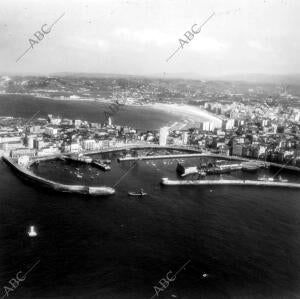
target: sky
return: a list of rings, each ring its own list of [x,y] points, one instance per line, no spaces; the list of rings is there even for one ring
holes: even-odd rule
[[[146,0],[1,0],[0,19],[0,73],[31,73],[48,74],[58,72],[104,73],[139,75],[188,73],[212,76],[256,73],[271,74],[287,74],[300,73],[300,17],[300,0]],[[40,41],[34,34],[40,30],[49,31],[49,26],[60,18],[48,34],[38,34]],[[184,34],[193,27],[195,34],[188,34],[190,41]],[[26,49],[30,50],[17,61]],[[174,56],[167,60],[176,49],[178,49]],[[201,27],[200,27],[210,16],[212,17]]]

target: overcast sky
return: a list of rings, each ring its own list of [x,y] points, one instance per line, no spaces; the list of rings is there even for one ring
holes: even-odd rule
[[[0,72],[23,73],[81,72],[133,74],[178,73],[196,73],[204,75],[219,75],[243,73],[256,73],[281,74],[300,73],[300,0],[294,0],[148,0],[71,0],[1,0],[0,19]],[[51,31],[22,58],[16,63],[17,58],[30,46],[29,39],[36,39],[33,34],[45,24],[50,25],[65,12],[65,14],[53,27]],[[201,32],[195,35],[193,39],[187,43],[166,63],[166,59],[180,46],[179,39],[187,40],[184,34],[193,24],[201,25],[214,11],[215,15],[202,27]]]

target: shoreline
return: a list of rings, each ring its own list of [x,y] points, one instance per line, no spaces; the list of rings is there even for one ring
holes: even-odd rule
[[[200,122],[208,121],[213,123],[216,128],[220,128],[222,125],[222,121],[220,117],[216,116],[205,110],[198,107],[185,104],[180,105],[178,104],[170,104],[154,103],[149,104],[124,104],[124,106],[129,107],[144,108],[148,108],[175,115],[180,117],[177,122],[170,125],[165,125],[170,127],[177,126],[182,129],[191,125],[196,125]],[[6,95],[11,96],[15,95],[20,96],[28,96],[38,100],[49,100],[70,103],[74,102],[91,103],[107,104],[108,106],[115,102],[111,99],[95,99],[89,98],[85,99],[81,98],[77,99],[60,99],[51,97],[43,96],[39,96],[31,94],[25,93],[0,93],[0,97]]]
[[[148,106],[162,111],[167,111],[174,114],[188,117],[188,118],[187,122],[194,123],[198,123],[202,121],[207,121],[212,122],[213,124],[216,128],[220,128],[222,125],[222,120],[220,117],[216,116],[205,110],[198,107],[185,104],[181,105],[177,104],[165,104],[155,103]],[[204,118],[204,120],[201,120],[201,118]]]

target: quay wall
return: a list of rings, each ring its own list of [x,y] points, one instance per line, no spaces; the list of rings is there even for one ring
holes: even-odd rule
[[[122,161],[127,161],[142,160],[146,160],[165,159],[184,158],[203,157],[210,157],[221,158],[225,158],[229,160],[245,161],[249,161],[249,160],[244,158],[232,156],[228,156],[208,153],[196,153],[194,154],[185,154],[165,155],[149,156],[129,157],[120,158],[117,160]]]
[[[255,162],[256,163],[263,163],[267,166],[271,166],[277,168],[282,168],[288,170],[300,172],[300,167],[270,162],[254,159],[245,158],[238,156],[230,156],[219,154],[215,154],[208,152],[204,153],[203,150],[190,146],[176,146],[172,145],[166,146],[162,146],[155,144],[127,144],[123,146],[107,147],[92,151],[86,151],[80,152],[84,155],[89,155],[98,154],[117,151],[132,149],[167,149],[182,150],[191,152],[196,153],[202,153],[202,157],[212,157],[225,159],[230,160]],[[64,155],[70,155],[74,153],[65,153],[60,155],[55,155],[43,157],[32,157],[31,160],[34,161],[50,160],[61,157]],[[119,161],[128,161],[136,159],[137,160],[142,158],[140,157],[134,157],[130,158],[127,158],[127,160],[122,160],[125,159],[121,157]],[[172,155],[166,155],[163,159],[172,158]],[[146,159],[159,159],[153,156],[151,157]]]
[[[259,181],[255,180],[170,180],[167,178],[163,178],[161,182],[162,185],[169,186],[190,185],[202,185],[206,186],[221,185],[239,185],[258,186],[262,186],[281,187],[296,188],[300,188],[300,183],[278,182]]]
[[[58,183],[41,177],[36,175],[26,168],[17,164],[11,159],[7,157],[2,157],[5,162],[23,177],[33,182],[37,183],[41,186],[45,187],[61,192],[75,193],[91,195],[110,195],[115,193],[115,190],[113,188],[104,186],[98,187],[97,186],[93,187],[81,185],[70,185]]]

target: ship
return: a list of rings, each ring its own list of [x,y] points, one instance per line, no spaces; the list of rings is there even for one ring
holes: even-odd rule
[[[107,159],[103,160],[102,161],[102,162],[107,164],[111,164],[111,160]]]
[[[190,167],[186,167],[182,164],[184,163],[178,163],[177,166],[176,170],[178,174],[182,176],[182,177],[187,175],[192,174],[198,173],[199,170],[198,169],[196,166]]]
[[[111,170],[111,167],[102,161],[100,160],[94,159],[96,160],[93,160],[92,164],[96,166],[102,170],[106,171]]]
[[[207,174],[217,174],[230,173],[232,170],[232,168],[228,167],[213,167],[207,170]]]
[[[262,176],[263,177],[258,177],[258,180],[261,181],[267,181],[272,182],[276,181],[278,182],[287,183],[288,181],[288,179],[284,179],[280,176],[276,179],[272,177]]]
[[[274,178],[273,177],[261,176],[263,177],[258,177],[258,181],[266,181],[273,182],[274,180]]]
[[[279,175],[278,181],[280,182],[287,183],[288,181],[288,179],[284,179],[280,176]]]
[[[128,192],[128,195],[131,196],[144,196],[148,194],[144,192],[142,188],[139,192]]]
[[[259,168],[259,166],[252,164],[242,164],[242,170],[248,172],[256,172]]]
[[[64,156],[64,159],[71,161],[78,162],[87,163],[85,164],[89,164],[94,160],[91,157],[82,155],[83,154],[80,154],[78,155]]]

